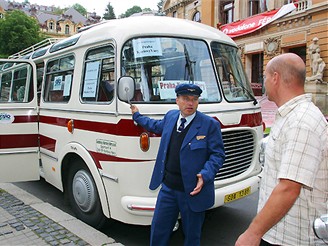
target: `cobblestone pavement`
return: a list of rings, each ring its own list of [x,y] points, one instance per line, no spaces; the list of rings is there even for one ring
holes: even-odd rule
[[[2,245],[76,245],[89,245],[85,241],[73,234],[63,227],[31,207],[23,203],[23,202],[12,195],[0,189],[0,205],[2,212],[0,209],[0,239]]]
[[[50,245],[71,246],[75,245],[82,246],[88,245],[95,246],[117,246],[122,244],[114,242],[115,240],[102,233],[47,203],[44,202],[23,190],[12,184],[8,184],[0,183],[0,246],[45,246]]]

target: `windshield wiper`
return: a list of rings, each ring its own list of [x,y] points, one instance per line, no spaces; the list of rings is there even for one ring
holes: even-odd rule
[[[194,85],[194,75],[192,65],[195,64],[195,61],[191,61],[190,58],[186,45],[184,43],[184,53],[186,61],[185,70],[186,71],[188,71],[189,81],[189,82],[191,81]]]
[[[246,88],[242,82],[239,82],[237,79],[237,82],[242,89],[247,92],[247,93],[251,98],[253,100],[253,104],[254,106],[258,104],[258,101],[257,100],[250,91]]]
[[[257,99],[256,99],[250,91],[245,87],[243,83],[236,79],[236,78],[233,73],[227,72],[232,75],[235,81],[237,81],[238,85],[245,91],[247,92],[247,93],[253,101],[253,105],[257,105],[258,103]],[[230,76],[228,76],[228,78],[230,86],[231,86]]]

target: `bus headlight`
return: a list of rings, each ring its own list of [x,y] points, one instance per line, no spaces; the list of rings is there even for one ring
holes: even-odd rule
[[[328,214],[323,214],[325,215],[320,216],[320,218],[315,219],[314,223],[313,224],[313,229],[315,234],[318,238],[323,240],[326,244],[328,241]]]

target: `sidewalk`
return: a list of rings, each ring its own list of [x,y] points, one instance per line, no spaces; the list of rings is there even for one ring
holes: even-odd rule
[[[261,107],[262,118],[265,123],[266,127],[266,128],[270,128],[272,125],[274,121],[276,112],[277,111],[277,107],[275,103],[271,102],[266,97],[262,96],[264,97],[256,97]]]
[[[13,245],[31,245],[35,246],[58,245],[67,245],[71,246],[75,245],[108,246],[117,246],[122,245],[106,235],[70,215],[30,194],[16,186],[10,183],[0,183],[0,245],[12,246]]]

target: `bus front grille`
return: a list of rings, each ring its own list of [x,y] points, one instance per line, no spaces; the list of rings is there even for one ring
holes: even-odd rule
[[[250,166],[252,161],[253,155],[255,149],[255,145],[254,136],[251,131],[247,130],[235,130],[231,131],[222,132],[222,136],[224,144],[225,151],[226,157],[225,161],[223,165],[217,174],[215,180],[222,180],[234,177],[241,174],[247,170]]]

